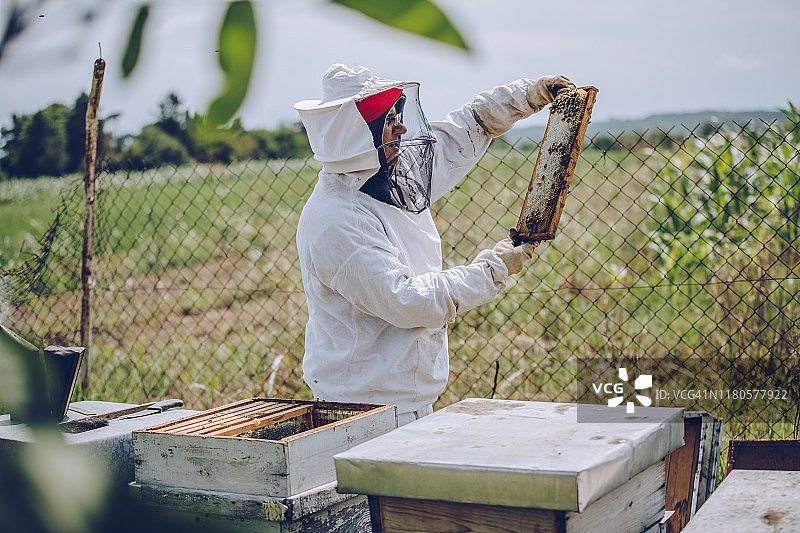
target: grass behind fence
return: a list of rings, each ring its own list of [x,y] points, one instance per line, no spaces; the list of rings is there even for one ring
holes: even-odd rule
[[[98,183],[98,217],[92,386],[80,397],[137,402],[164,396],[182,397],[189,407],[204,408],[258,394],[309,397],[301,372],[306,311],[293,237],[301,207],[315,183],[318,166],[310,161],[262,162],[250,161],[226,166],[180,167],[133,173],[101,174]],[[575,357],[621,358],[683,356],[708,360],[711,372],[720,354],[776,355],[787,361],[797,357],[797,331],[796,264],[763,265],[726,256],[722,264],[705,264],[716,277],[695,277],[692,271],[668,281],[662,251],[651,246],[659,226],[658,203],[675,179],[677,147],[659,151],[598,150],[588,146],[582,153],[556,239],[537,248],[537,260],[512,280],[501,298],[460,316],[450,327],[451,377],[440,406],[468,396],[569,401],[575,399]],[[463,264],[507,235],[517,219],[536,156],[497,142],[466,179],[432,209],[442,236],[445,267]],[[63,222],[56,252],[62,257],[48,273],[49,279],[68,281],[18,305],[18,323],[47,343],[74,344],[78,341],[79,289],[74,275],[80,262],[80,186],[68,203],[72,222]],[[30,217],[22,209],[30,195],[23,187],[0,184],[0,219]],[[19,261],[18,247],[37,252],[21,229],[0,239],[3,260]],[[38,201],[56,207],[59,193],[48,197],[46,188],[39,188]],[[45,229],[52,220],[50,207],[34,214]],[[736,405],[726,406],[725,419],[735,415]]]

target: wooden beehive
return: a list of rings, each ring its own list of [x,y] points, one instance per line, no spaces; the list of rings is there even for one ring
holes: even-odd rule
[[[568,533],[656,533],[665,510],[665,457],[683,445],[682,408],[638,407],[627,423],[578,423],[576,404],[479,399],[471,397],[335,456],[339,491],[369,495],[374,531],[389,532],[426,531],[548,531]]]
[[[289,497],[336,480],[333,455],[397,427],[396,407],[389,406],[259,398],[254,398],[223,406],[172,422],[133,432],[136,483],[277,497]]]
[[[511,229],[511,237],[515,244],[553,239],[559,223],[593,107],[597,91],[596,87],[584,87],[571,91],[566,91],[556,98],[551,107],[547,126],[516,228]]]
[[[775,470],[800,471],[800,440],[794,439],[783,440],[779,439],[767,439],[765,440],[731,440],[728,444],[728,453],[727,472],[737,469],[756,470]]]
[[[719,463],[722,432],[722,421],[705,412],[693,411],[684,413],[684,437],[685,445],[672,453],[665,459],[665,469],[669,474],[666,481],[666,511],[672,512],[667,522],[667,533],[680,530],[703,504],[716,487],[716,479]]]
[[[685,533],[704,533],[712,531],[723,531],[727,533],[749,533],[796,532],[800,530],[800,471],[782,470],[740,470],[734,469],[725,478],[703,506],[681,531]]]

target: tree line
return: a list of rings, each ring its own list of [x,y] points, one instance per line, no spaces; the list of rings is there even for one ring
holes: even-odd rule
[[[228,163],[239,160],[256,159],[284,159],[310,156],[311,150],[302,123],[282,125],[274,130],[256,129],[247,131],[237,117],[226,127],[209,128],[203,116],[186,111],[177,95],[171,92],[159,104],[160,114],[155,122],[144,126],[139,133],[115,136],[105,131],[105,123],[115,119],[118,115],[102,117],[99,122],[97,162],[107,171],[142,170],[168,164],[173,166],[191,163]],[[31,114],[13,115],[11,127],[0,129],[0,179],[31,178],[41,176],[60,176],[83,171],[85,148],[85,118],[89,95],[82,93],[71,106],[55,103]]]

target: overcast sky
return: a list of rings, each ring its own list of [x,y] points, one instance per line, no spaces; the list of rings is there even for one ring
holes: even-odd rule
[[[572,0],[568,2],[529,0],[436,0],[473,47],[469,53],[381,25],[360,14],[321,0],[258,0],[255,4],[259,27],[258,61],[246,102],[238,113],[247,128],[269,128],[299,119],[292,107],[297,100],[320,97],[322,74],[331,63],[363,64],[384,77],[422,82],[421,99],[429,119],[439,118],[486,88],[521,77],[563,73],[579,85],[594,85],[599,89],[592,119],[638,119],[650,114],[710,110],[773,110],[790,102],[800,105],[800,70],[797,57],[800,43],[800,1],[796,0]],[[9,125],[11,113],[30,113],[54,102],[71,104],[82,91],[89,92],[93,64],[100,44],[107,67],[99,115],[122,114],[111,130],[117,133],[132,132],[158,117],[158,103],[170,92],[176,92],[190,112],[204,112],[222,84],[214,49],[226,2],[215,0],[154,0],[140,63],[130,79],[122,81],[119,64],[138,0],[48,0],[30,13],[28,30],[7,49],[0,63],[0,124]],[[5,22],[11,0],[0,0],[0,21]],[[546,123],[542,113],[520,124],[524,126]],[[83,15],[94,6],[97,15],[87,24]]]

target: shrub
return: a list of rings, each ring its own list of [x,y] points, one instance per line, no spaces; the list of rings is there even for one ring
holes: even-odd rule
[[[136,136],[125,157],[129,162],[131,167],[135,169],[142,169],[155,167],[164,164],[181,165],[186,163],[189,159],[188,152],[182,143],[177,139],[169,135],[154,125],[144,126],[140,134]]]

